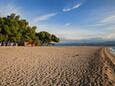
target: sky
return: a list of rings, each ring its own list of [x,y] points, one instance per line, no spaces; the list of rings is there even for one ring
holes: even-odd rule
[[[110,40],[115,40],[115,0],[0,0],[0,16],[6,16],[12,13],[16,13],[16,14],[21,16],[22,19],[26,19],[30,24],[32,26],[37,26],[37,30],[38,32],[43,31],[47,31],[56,35],[62,40],[60,41],[69,41],[84,40],[91,39]]]

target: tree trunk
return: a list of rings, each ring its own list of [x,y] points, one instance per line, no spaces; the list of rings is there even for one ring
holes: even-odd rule
[[[2,47],[4,43],[4,42],[2,40],[1,45]]]
[[[5,46],[8,46],[8,42],[9,41],[5,42]]]

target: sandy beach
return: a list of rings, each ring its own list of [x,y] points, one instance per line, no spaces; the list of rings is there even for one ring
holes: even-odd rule
[[[111,82],[109,85],[108,81],[107,76],[105,78],[104,66],[104,60],[100,55],[101,47],[89,47],[85,46],[81,47],[76,47],[72,46],[74,47],[0,47],[0,86],[113,86],[113,84]]]

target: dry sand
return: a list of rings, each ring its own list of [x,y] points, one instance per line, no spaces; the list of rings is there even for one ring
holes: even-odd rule
[[[99,54],[100,52],[100,47],[87,47],[83,46],[85,47],[0,47],[0,86],[108,86],[104,83],[106,82],[103,71],[103,61]]]

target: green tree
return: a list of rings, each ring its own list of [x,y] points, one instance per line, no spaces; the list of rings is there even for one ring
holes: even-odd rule
[[[50,44],[52,42],[59,42],[59,38],[58,38],[54,35],[52,35],[49,33],[45,31],[41,31],[43,32],[36,33],[36,36],[39,40],[41,45],[46,45],[46,46]]]
[[[55,42],[59,42],[60,41],[58,37],[57,37],[53,34],[52,33],[51,41]]]
[[[40,44],[43,45],[48,45],[51,40],[51,34],[45,31],[43,31],[36,34],[36,37],[37,35],[40,41]]]
[[[25,42],[29,42],[33,43],[37,45],[49,45],[49,43],[53,42],[51,41],[55,42],[59,42],[59,38],[58,38],[54,35],[52,35],[49,33],[45,31],[44,31],[37,33],[36,32],[37,27],[35,26],[32,27],[28,25],[30,24],[24,19],[20,19],[20,16],[13,13],[12,14],[7,16],[8,17],[0,17],[0,41],[2,44],[3,45],[5,44],[7,47],[8,43],[14,42],[13,43],[15,44],[24,45]]]

